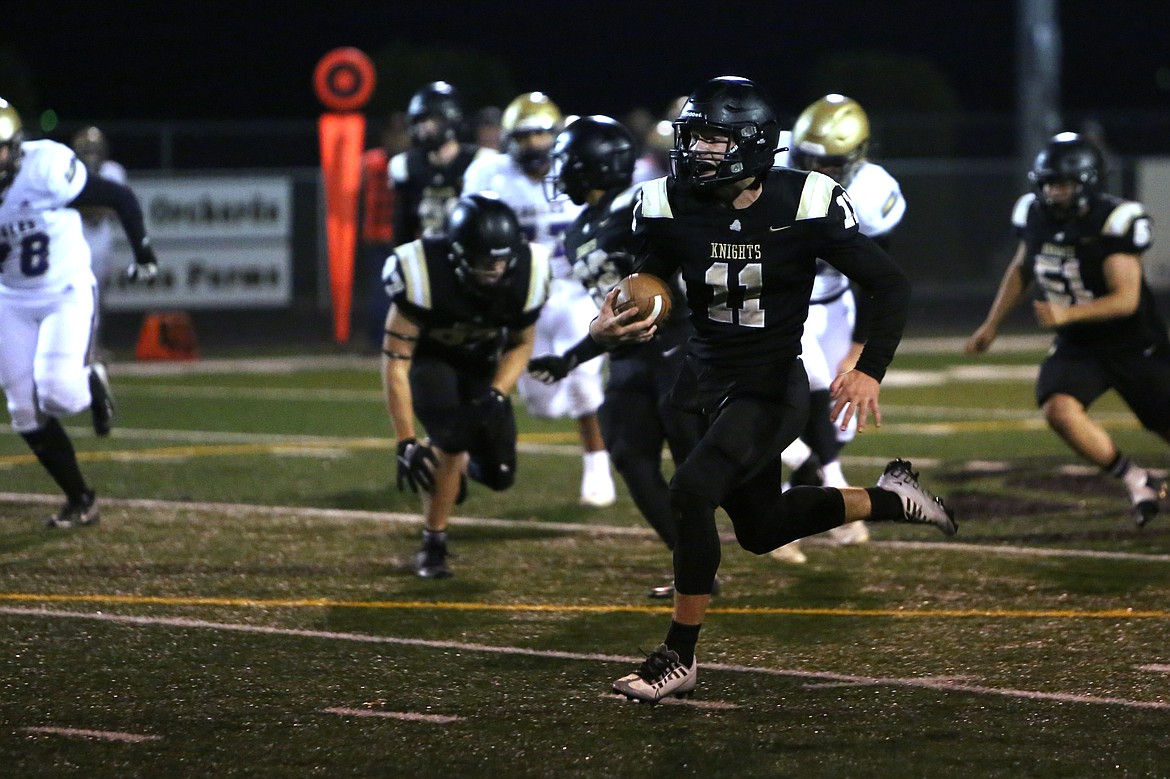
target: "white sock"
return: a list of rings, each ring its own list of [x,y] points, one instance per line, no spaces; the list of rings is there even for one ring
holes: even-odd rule
[[[843,474],[842,467],[839,459],[823,465],[824,482],[824,486],[829,487],[841,488],[848,487],[849,485]]]
[[[791,470],[795,470],[801,466],[809,457],[812,453],[811,449],[800,439],[795,439],[781,454],[782,464]]]
[[[607,450],[602,450],[593,452],[585,452],[583,456],[583,462],[584,474],[586,478],[595,475],[605,474],[605,476],[610,476],[610,459]]]

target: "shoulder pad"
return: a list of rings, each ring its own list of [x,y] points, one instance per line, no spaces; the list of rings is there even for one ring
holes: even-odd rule
[[[1134,223],[1137,219],[1145,216],[1145,210],[1139,202],[1125,201],[1115,207],[1106,219],[1102,228],[1102,235],[1113,237],[1122,237],[1128,234]]]
[[[528,312],[540,307],[548,298],[551,279],[550,250],[547,246],[535,243],[530,243],[531,257],[531,267],[528,291],[524,305],[524,311]]]
[[[839,186],[831,177],[815,172],[809,172],[806,177],[795,219],[799,220],[823,218],[827,216],[832,202],[833,191]]]
[[[1029,192],[1017,199],[1012,211],[1012,225],[1018,228],[1022,228],[1026,226],[1027,218],[1028,214],[1036,200],[1036,196],[1034,192]]]
[[[640,188],[641,196],[641,213],[644,218],[674,218],[667,196],[667,177],[661,177],[643,183]]]
[[[397,247],[387,260],[383,270],[383,277],[385,281],[389,272],[397,271],[399,295],[403,296],[405,300],[424,310],[429,310],[432,306],[430,278],[423,241],[420,239]]]

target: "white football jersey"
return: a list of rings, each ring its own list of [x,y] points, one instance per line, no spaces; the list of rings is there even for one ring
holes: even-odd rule
[[[846,190],[858,219],[860,233],[870,237],[878,237],[892,230],[901,220],[905,212],[906,204],[896,179],[880,165],[864,160],[858,167]],[[841,294],[849,285],[848,279],[826,263],[818,260],[818,270],[810,300],[815,303],[831,299]]]
[[[464,194],[493,191],[515,211],[522,229],[530,241],[546,246],[550,252],[553,277],[557,279],[572,278],[571,265],[564,252],[563,235],[583,208],[567,200],[549,202],[544,193],[542,180],[534,181],[525,174],[508,154],[479,154],[464,173]]]
[[[83,235],[79,211],[66,207],[84,188],[87,178],[86,169],[69,147],[51,140],[23,142],[20,169],[0,201],[0,290],[31,291],[61,290],[81,277],[92,280],[90,251]]]

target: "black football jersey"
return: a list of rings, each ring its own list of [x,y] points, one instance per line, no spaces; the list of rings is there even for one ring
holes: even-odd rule
[[[494,366],[510,332],[523,330],[535,322],[548,296],[551,276],[547,248],[536,244],[526,244],[515,266],[498,286],[484,290],[472,288],[460,281],[448,257],[449,243],[444,239],[425,238],[398,246],[387,260],[383,270],[383,281],[393,303],[422,328],[414,353],[416,357],[436,357],[464,369],[483,372]]]
[[[442,233],[450,210],[462,192],[464,172],[481,149],[472,144],[462,144],[458,153],[447,166],[434,166],[423,149],[413,148],[394,156],[389,163],[390,176],[396,193],[396,200],[393,216],[395,241],[402,244],[423,236],[432,237]]]
[[[1109,293],[1104,268],[1106,259],[1115,252],[1141,256],[1152,243],[1151,219],[1141,204],[1104,194],[1090,198],[1088,213],[1074,220],[1061,223],[1051,219],[1033,192],[1019,198],[1013,211],[1013,227],[1024,244],[1028,260],[1023,267],[1026,275],[1034,281],[1037,297],[1062,306],[1085,304]],[[1154,343],[1165,343],[1166,327],[1157,311],[1155,301],[1143,275],[1138,309],[1128,317],[1103,321],[1074,323],[1057,328],[1057,340],[1063,344],[1110,349],[1125,348],[1144,349]]]
[[[880,380],[892,358],[904,327],[909,291],[907,279],[884,251],[859,232],[857,218],[847,194],[833,179],[818,173],[777,167],[766,175],[759,198],[747,208],[737,209],[689,195],[667,177],[644,183],[634,214],[636,269],[667,278],[681,269],[691,321],[696,333],[690,348],[694,357],[719,368],[746,368],[789,361],[797,358],[819,256],[859,284],[872,301],[870,335],[857,368]]]

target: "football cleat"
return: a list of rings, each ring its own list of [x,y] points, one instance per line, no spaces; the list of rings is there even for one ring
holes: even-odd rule
[[[830,537],[834,544],[845,546],[850,545],[858,545],[868,543],[870,536],[869,530],[863,521],[859,520],[833,528],[829,532]]]
[[[101,436],[108,436],[111,430],[115,409],[114,399],[110,389],[108,375],[104,364],[96,362],[90,366],[89,379],[89,387],[91,394],[91,412],[93,428],[96,435]]]
[[[791,564],[802,564],[807,562],[807,557],[800,547],[799,541],[793,541],[773,550],[769,553],[772,558],[780,562]]]
[[[918,484],[918,472],[912,471],[912,464],[907,460],[897,459],[889,463],[877,481],[876,487],[895,493],[901,499],[903,510],[903,521],[911,523],[928,524],[933,525],[946,535],[954,535],[957,531],[957,524],[954,519],[953,511],[946,506],[941,499],[933,495]]]
[[[1132,487],[1127,484],[1127,489],[1131,503],[1134,520],[1138,527],[1143,527],[1158,514],[1160,507],[1160,502],[1167,498],[1168,483],[1148,473],[1146,479],[1139,484]]]
[[[68,499],[58,511],[49,518],[46,524],[48,528],[60,528],[65,529],[77,526],[88,526],[97,524],[101,518],[96,502],[96,496],[94,490],[87,490],[81,496],[79,500]]]
[[[693,660],[689,667],[684,667],[679,660],[678,654],[662,644],[653,651],[636,671],[615,681],[611,687],[614,691],[632,700],[650,703],[656,703],[669,695],[684,698],[693,693],[697,679],[697,661]]]
[[[793,470],[788,482],[789,486],[814,486],[819,487],[824,485],[824,470],[820,460],[815,454],[811,454],[800,466]]]
[[[616,501],[616,489],[612,478],[607,471],[583,477],[579,503],[584,506],[597,507],[607,507],[613,505]]]
[[[432,579],[447,578],[453,576],[447,564],[447,543],[425,540],[422,549],[415,554],[414,559],[415,570],[417,575],[422,578]]]

